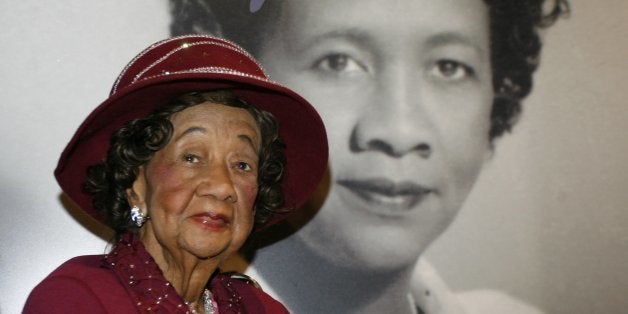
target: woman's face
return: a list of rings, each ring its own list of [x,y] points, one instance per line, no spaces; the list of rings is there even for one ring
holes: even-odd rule
[[[299,234],[307,245],[339,263],[352,266],[389,267],[413,263],[420,254],[452,221],[472,187],[489,151],[488,131],[493,96],[489,52],[488,8],[482,0],[410,0],[400,1],[360,0],[320,0],[316,1],[286,1],[280,23],[268,36],[269,40],[258,56],[272,78],[294,89],[311,102],[322,115],[330,137],[331,188],[320,211]]]
[[[178,259],[190,254],[198,258],[224,258],[239,249],[252,230],[254,213],[253,208],[257,193],[258,166],[261,135],[256,123],[251,115],[244,109],[209,103],[204,103],[186,109],[173,115],[171,119],[174,129],[172,138],[164,148],[155,153],[154,157],[141,169],[140,174],[134,184],[130,199],[138,199],[141,207],[147,209],[150,219],[141,230],[142,239],[151,253],[164,251]]]

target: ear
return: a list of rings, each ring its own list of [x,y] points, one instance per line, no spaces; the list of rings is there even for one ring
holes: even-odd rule
[[[127,198],[130,207],[134,206],[134,205],[138,206],[142,209],[146,210],[146,194],[147,186],[145,174],[145,167],[140,165],[139,169],[138,174],[136,178],[131,187],[126,190]]]

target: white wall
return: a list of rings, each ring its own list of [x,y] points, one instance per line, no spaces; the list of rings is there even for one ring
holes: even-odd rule
[[[451,228],[431,249],[428,256],[456,290],[489,287],[504,289],[553,313],[623,313],[628,306],[628,176],[628,105],[624,99],[628,94],[628,63],[624,57],[628,49],[628,2],[621,0],[590,1],[574,0],[572,18],[562,21],[548,33],[543,61],[532,97],[526,102],[523,116],[514,133],[499,140],[496,152],[461,215]],[[18,313],[30,289],[60,263],[73,256],[104,253],[106,244],[78,213],[61,205],[60,191],[52,175],[58,156],[84,117],[105,98],[116,76],[129,59],[149,44],[167,36],[169,19],[165,0],[103,1],[64,0],[53,5],[33,0],[0,1],[0,136],[0,265],[0,313]]]
[[[153,42],[167,37],[169,20],[166,0],[116,0],[98,1],[68,0],[53,2],[30,0],[2,0],[0,4],[0,123],[0,208],[1,212],[0,227],[0,313],[19,313],[31,288],[62,262],[73,256],[104,253],[106,243],[79,224],[60,203],[60,191],[52,174],[60,153],[80,123],[93,108],[105,99],[113,82],[122,68],[134,55]]]

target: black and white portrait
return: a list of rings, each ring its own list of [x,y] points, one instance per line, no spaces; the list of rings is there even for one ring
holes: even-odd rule
[[[328,171],[316,193],[297,217],[263,232],[266,240],[249,243],[240,256],[222,266],[252,275],[266,291],[296,313],[622,313],[628,305],[628,209],[628,142],[624,137],[628,106],[624,100],[628,69],[625,60],[628,5],[618,0],[595,2],[581,0],[561,1],[406,0],[392,1],[173,0],[94,3],[72,1],[53,7],[31,0],[2,3],[3,47],[0,80],[3,84],[1,134],[2,154],[0,241],[0,284],[7,288],[0,299],[1,313],[19,313],[30,290],[61,262],[71,256],[106,252],[111,233],[79,213],[62,193],[52,174],[60,153],[83,116],[109,95],[106,89],[124,63],[149,43],[175,35],[197,33],[221,36],[247,48],[273,80],[296,91],[315,107],[327,128],[330,157]]]

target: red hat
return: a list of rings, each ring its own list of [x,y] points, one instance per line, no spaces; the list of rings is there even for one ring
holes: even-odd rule
[[[56,178],[64,192],[88,214],[102,223],[105,218],[92,206],[92,196],[83,191],[87,167],[104,161],[112,133],[133,119],[145,117],[157,108],[188,92],[229,89],[242,99],[260,109],[272,113],[279,122],[279,134],[285,143],[287,163],[282,185],[285,196],[285,209],[269,219],[265,227],[284,218],[291,211],[303,205],[317,186],[327,166],[328,150],[326,133],[320,116],[308,102],[291,90],[269,79],[255,59],[243,49],[231,42],[210,36],[193,35],[172,38],[155,43],[136,56],[124,69],[114,84],[109,97],[90,114],[78,129],[61,156],[55,172]]]

